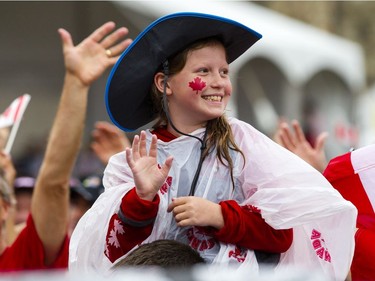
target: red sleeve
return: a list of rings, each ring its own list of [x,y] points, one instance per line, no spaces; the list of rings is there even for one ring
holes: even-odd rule
[[[68,256],[69,238],[66,236],[58,256],[52,265],[46,266],[44,262],[45,257],[43,245],[38,235],[31,215],[29,215],[26,225],[12,245],[6,249],[0,257],[0,271],[14,271],[29,270],[52,269],[67,269],[68,265]]]
[[[355,251],[351,269],[352,281],[364,280],[375,280],[375,262],[374,264],[375,256],[375,232],[372,230],[359,228],[355,235]]]
[[[139,198],[134,187],[122,199],[120,207],[123,215],[127,220],[125,223],[123,218],[119,214],[114,214],[111,218],[107,232],[105,254],[112,263],[128,252],[135,246],[139,244],[147,238],[151,234],[153,227],[153,219],[155,219],[157,215],[160,199],[158,195],[156,195],[153,201],[144,200]],[[142,226],[133,226],[138,222]],[[144,221],[148,225],[142,225]],[[128,222],[133,222],[133,224],[126,223]]]
[[[236,244],[236,245],[250,249],[273,253],[282,253],[289,249],[293,239],[293,229],[280,230],[276,230],[267,224],[261,216],[258,209],[249,205],[240,207],[237,202],[233,200],[227,200],[219,203],[222,209],[225,224],[223,228],[215,232],[214,233],[214,237],[220,241],[226,243]]]

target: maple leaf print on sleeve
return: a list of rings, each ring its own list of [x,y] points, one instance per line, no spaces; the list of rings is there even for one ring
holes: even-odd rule
[[[202,81],[200,77],[195,77],[193,81],[189,82],[189,87],[191,87],[194,92],[195,90],[197,95],[198,93],[198,92],[204,89],[206,85],[206,82]]]
[[[119,242],[117,238],[116,231],[111,229],[110,234],[108,238],[108,243],[111,245],[115,246],[117,248],[121,247],[120,246]]]
[[[120,221],[116,219],[114,222],[114,230],[117,234],[121,234],[120,235],[125,233],[124,229]]]

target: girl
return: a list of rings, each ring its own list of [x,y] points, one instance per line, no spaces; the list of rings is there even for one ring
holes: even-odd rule
[[[153,23],[143,31],[121,57],[111,74],[107,87],[106,100],[108,112],[113,122],[125,131],[137,129],[158,117],[153,129],[144,131],[134,138],[132,147],[112,157],[105,171],[103,182],[106,190],[79,223],[71,239],[70,269],[108,271],[111,266],[139,244],[162,239],[173,239],[191,245],[207,262],[232,264],[239,268],[244,267],[257,274],[260,263],[270,261],[279,268],[290,266],[305,266],[343,281],[348,271],[353,251],[353,238],[356,211],[353,205],[343,199],[316,170],[247,124],[237,119],[225,117],[225,109],[233,90],[229,76],[229,64],[255,43],[261,36],[249,28],[231,20],[206,14],[180,13],[166,16]],[[339,235],[342,240],[334,240]]]

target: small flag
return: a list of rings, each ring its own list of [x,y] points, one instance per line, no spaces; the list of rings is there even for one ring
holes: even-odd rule
[[[24,94],[13,101],[10,105],[0,116],[0,128],[8,127],[13,125],[21,120],[23,115],[30,100],[30,95],[26,94]]]

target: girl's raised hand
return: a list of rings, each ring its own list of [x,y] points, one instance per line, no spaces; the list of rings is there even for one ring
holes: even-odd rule
[[[147,151],[146,144],[146,132],[142,130],[140,136],[136,135],[133,140],[132,148],[126,148],[126,159],[132,171],[137,194],[142,199],[152,201],[160,188],[165,181],[172,165],[173,157],[169,156],[163,165],[159,166],[157,162],[157,137],[153,134],[149,151]]]
[[[210,201],[203,198],[191,196],[174,198],[171,203],[168,207],[168,212],[173,212],[177,225],[182,227],[187,226],[211,226],[217,229],[221,229],[224,225],[224,220],[221,209],[220,205]]]

